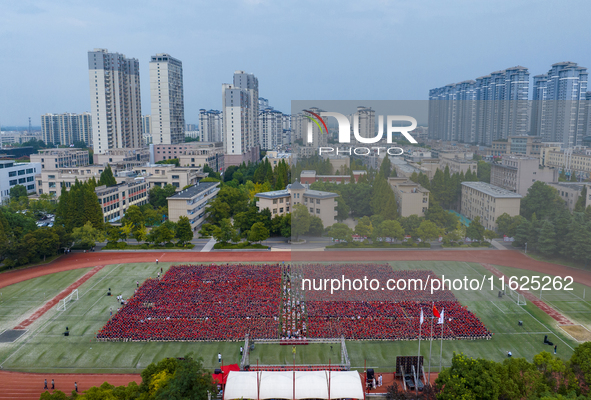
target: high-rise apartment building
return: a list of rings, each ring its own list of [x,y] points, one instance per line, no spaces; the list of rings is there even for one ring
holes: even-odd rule
[[[139,63],[137,59],[127,59],[124,54],[114,53],[109,53],[107,49],[95,49],[88,54],[93,141],[94,154],[101,154],[113,148],[137,148],[142,146],[142,129]]]
[[[270,107],[261,110],[258,115],[259,137],[259,142],[261,150],[274,150],[283,144],[283,113]]]
[[[361,138],[372,138],[376,136],[375,113],[373,109],[367,107],[361,106],[357,106],[357,112],[349,116],[351,131],[351,137],[356,137],[352,135],[356,129]]]
[[[223,112],[216,110],[211,110],[199,109],[199,116],[200,140],[207,142],[222,142],[222,134],[223,130],[222,126],[223,118]]]
[[[49,113],[41,116],[42,139],[46,144],[61,145],[68,145],[72,144],[76,141],[81,141],[90,147],[92,144],[92,119],[90,113],[75,114],[71,113],[57,114],[51,114]]]
[[[532,134],[542,137],[544,142],[560,142],[564,147],[568,148],[582,144],[582,140],[588,129],[588,113],[587,94],[588,74],[587,69],[572,62],[560,62],[553,65],[547,74],[539,75],[534,77],[532,120]]]
[[[161,53],[151,57],[149,65],[150,76],[151,111],[152,119],[152,143],[157,144],[176,144],[184,142],[185,121],[184,114],[183,77],[182,64],[180,60],[176,59],[165,53]]]
[[[492,73],[474,80],[470,80],[430,90],[429,95],[429,136],[434,139],[491,145],[493,140],[504,139],[510,136],[526,135],[528,131],[528,106],[529,72],[527,68],[520,66]]]
[[[258,122],[259,105],[258,86],[258,79],[252,74],[241,71],[235,71],[234,75],[233,84],[222,84],[223,139],[224,149],[226,156],[226,167],[233,165],[239,165],[243,162],[254,161],[259,159]]]
[[[142,118],[142,133],[143,143],[146,147],[147,146],[152,143],[152,132],[151,125],[152,127],[151,115],[143,115]]]

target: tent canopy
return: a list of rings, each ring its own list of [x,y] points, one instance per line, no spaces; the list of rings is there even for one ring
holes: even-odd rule
[[[256,372],[232,371],[228,374],[224,396],[224,400],[239,399],[294,399],[294,371],[262,371]],[[362,399],[364,395],[362,382],[359,373],[354,371],[296,371],[295,376],[295,399],[329,399],[329,379],[330,381],[330,399],[349,398]]]

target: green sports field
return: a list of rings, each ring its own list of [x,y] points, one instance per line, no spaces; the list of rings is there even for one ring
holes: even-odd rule
[[[137,282],[156,276],[161,266],[167,269],[170,264],[137,263],[106,266],[79,288],[79,300],[68,304],[66,311],[58,311],[56,306],[30,326],[27,334],[13,343],[0,343],[0,366],[6,370],[41,372],[139,372],[150,363],[168,357],[190,355],[203,358],[206,367],[214,368],[218,367],[217,353],[222,352],[225,364],[240,362],[239,348],[244,342],[187,343],[131,342],[95,342],[95,333],[109,320],[109,309],[117,307],[115,296],[122,293],[125,298],[131,297]],[[528,302],[525,306],[520,306],[508,295],[498,298],[498,278],[493,291],[488,287],[482,291],[453,291],[458,300],[478,316],[494,335],[491,340],[459,341],[443,341],[443,365],[448,364],[453,352],[462,352],[474,357],[484,357],[501,361],[509,350],[516,356],[531,359],[537,352],[552,350],[542,343],[545,334],[558,346],[558,355],[566,359],[570,357],[577,342],[559,328],[556,321]],[[90,270],[80,269],[37,278],[1,289],[0,308],[0,331],[12,328],[44,303]],[[393,371],[397,355],[417,355],[418,341],[379,342],[375,341],[347,341],[346,345],[353,368],[373,367],[381,371]],[[542,298],[572,321],[591,329],[591,289],[586,287],[586,299],[582,299],[584,286],[574,283],[574,292],[555,291],[544,293]],[[492,274],[478,264],[458,262],[410,262],[390,262],[396,270],[419,269],[433,270],[439,277],[479,279]],[[296,363],[316,364],[340,362],[340,344],[314,344],[307,346],[298,346]],[[293,360],[290,346],[257,344],[249,360],[253,364],[291,364]],[[438,370],[440,361],[440,342],[435,340],[432,344],[432,370]],[[535,275],[530,271],[497,267],[507,275]],[[421,341],[421,354],[428,357],[430,341]],[[71,335],[65,338],[62,333],[68,325]],[[107,288],[112,288],[113,297],[106,297]],[[523,320],[523,326],[518,326],[518,320]]]

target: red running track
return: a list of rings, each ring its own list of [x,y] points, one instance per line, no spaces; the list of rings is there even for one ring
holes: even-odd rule
[[[74,388],[74,382],[77,382],[79,394],[93,386],[99,386],[106,381],[115,386],[127,385],[134,380],[139,385],[141,382],[141,376],[129,374],[59,374],[51,373],[43,374],[0,371],[0,400],[38,400],[44,391],[44,379],[47,379],[49,388],[51,388],[51,379],[55,379],[55,390],[60,390],[69,396]],[[49,393],[54,391],[49,389]]]

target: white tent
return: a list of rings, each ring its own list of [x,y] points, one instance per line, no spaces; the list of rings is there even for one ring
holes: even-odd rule
[[[294,371],[262,371],[258,372],[231,371],[228,376],[224,394],[224,400],[239,399],[294,399]],[[330,399],[348,398],[363,399],[364,395],[362,382],[359,373],[354,371],[334,371],[330,373],[326,371],[295,371],[295,399],[329,399],[329,379],[330,381]]]

